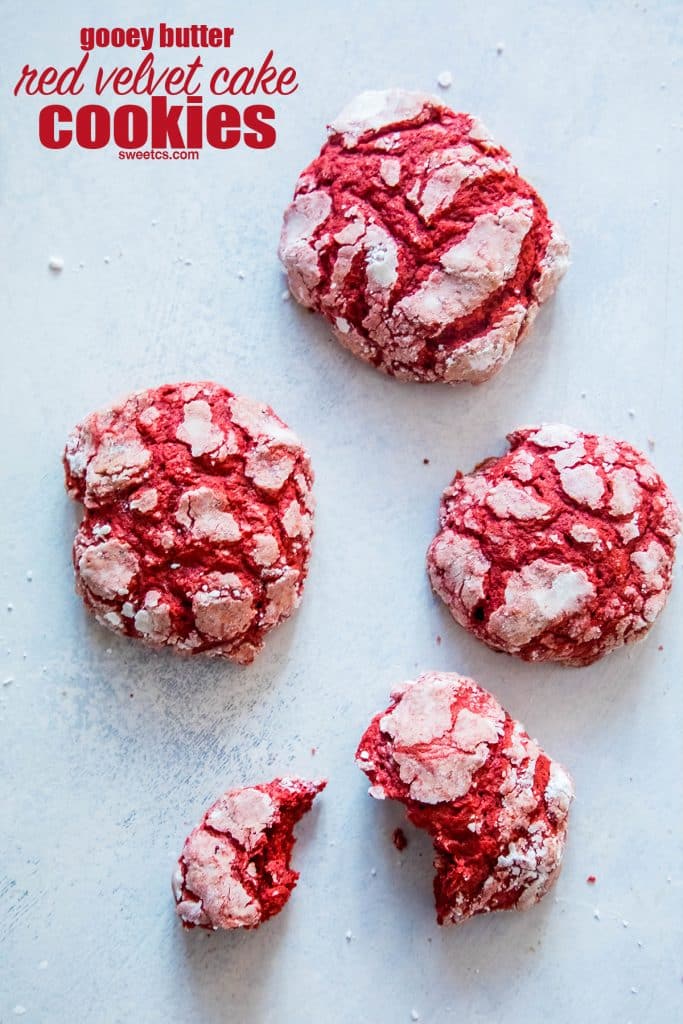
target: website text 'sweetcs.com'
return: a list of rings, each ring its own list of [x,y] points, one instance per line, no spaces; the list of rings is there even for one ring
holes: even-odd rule
[[[147,150],[118,150],[118,156],[119,160],[194,160],[198,160],[200,155],[200,150],[173,150],[149,149]]]

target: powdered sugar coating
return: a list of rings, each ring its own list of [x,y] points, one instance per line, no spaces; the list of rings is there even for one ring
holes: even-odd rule
[[[269,407],[210,383],[170,385],[133,394],[119,404],[90,416],[69,435],[64,456],[67,491],[84,505],[84,516],[73,547],[78,592],[101,623],[118,632],[182,652],[206,653],[248,664],[263,645],[264,633],[291,614],[301,599],[309,559],[313,517],[312,472],[308,456],[298,439]]]
[[[645,637],[671,589],[675,549],[680,527],[680,512],[669,490],[643,455],[624,442],[584,433],[563,425],[547,424],[510,433],[510,452],[498,459],[489,460],[471,475],[458,474],[441,499],[440,528],[426,556],[432,585],[458,622],[490,646],[533,661],[550,660],[585,666],[616,647]]]
[[[472,116],[453,112],[435,97],[394,89],[360,94],[329,126],[329,141],[297,182],[294,199],[285,213],[279,251],[293,296],[303,305],[321,312],[330,321],[334,334],[345,347],[383,371],[403,379],[480,383],[502,368],[531,325],[539,305],[550,296],[568,265],[568,247],[537,194],[518,174],[509,157]]]
[[[283,777],[266,784],[227,791],[207,810],[200,824],[186,839],[173,879],[172,886],[178,915],[186,928],[202,927],[210,929],[254,928],[281,910],[289,898],[299,876],[288,864],[295,840],[293,829],[298,820],[309,810],[315,797],[327,785],[324,780],[310,782],[295,778]]]
[[[438,923],[458,924],[475,915],[501,909],[526,909],[540,900],[555,882],[561,867],[566,838],[569,807],[574,794],[573,783],[565,769],[550,758],[489,693],[472,680],[452,673],[428,672],[394,690],[389,708],[374,718],[357,748],[357,764],[371,780],[370,795],[402,801],[412,822],[428,832],[436,850],[434,890]]]

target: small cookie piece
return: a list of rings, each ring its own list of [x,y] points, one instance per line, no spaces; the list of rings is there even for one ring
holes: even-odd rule
[[[510,452],[484,462],[469,475],[458,474],[442,496],[439,530],[428,551],[427,564],[432,585],[458,622],[491,647],[531,661],[556,661],[579,667],[590,664],[614,648],[644,638],[665,604],[671,586],[675,549],[680,527],[680,512],[668,488],[646,458],[628,443],[578,431],[565,425],[548,424],[520,429],[508,435]]]
[[[528,909],[549,891],[560,872],[566,839],[569,807],[574,794],[573,783],[565,769],[546,755],[490,693],[471,680],[453,673],[427,672],[415,680],[399,685],[392,693],[390,706],[372,720],[358,747],[355,760],[371,781],[370,795],[402,801],[410,821],[430,834],[436,852],[434,890],[438,924],[458,924],[477,914],[506,909]]]
[[[262,646],[265,633],[290,615],[300,602],[309,560],[313,513],[312,472],[308,455],[293,432],[267,406],[212,383],[182,383],[134,393],[120,403],[88,417],[69,435],[64,455],[67,493],[84,505],[84,516],[75,539],[73,553],[78,592],[100,623],[117,632],[181,652],[210,654],[249,664]]]
[[[454,112],[433,96],[394,89],[362,93],[329,125],[329,140],[297,182],[294,199],[285,212],[279,251],[295,299],[326,316],[337,339],[354,354],[384,372],[405,380],[481,383],[501,369],[530,328],[540,305],[549,298],[568,266],[568,246],[535,190],[519,175],[506,150],[494,142],[476,117]]]
[[[326,786],[326,780],[311,782],[296,778],[283,777],[257,786],[230,790],[221,796],[206,812],[201,822],[186,839],[172,882],[177,913],[185,928],[201,927],[211,929],[254,928],[282,910],[298,880],[300,874],[291,868],[289,862],[295,840],[293,829],[302,816],[310,810],[314,799]]]

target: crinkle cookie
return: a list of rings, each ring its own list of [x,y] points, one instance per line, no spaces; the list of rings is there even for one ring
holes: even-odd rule
[[[565,425],[547,425],[520,429],[508,435],[511,450],[500,458],[489,459],[468,476],[458,473],[441,498],[440,528],[428,551],[427,562],[432,585],[460,624],[493,648],[533,661],[553,660],[576,666],[588,665],[617,646],[644,638],[664,605],[671,587],[675,548],[680,528],[680,513],[670,491],[644,455],[625,442],[581,432]]]
[[[552,886],[560,872],[565,845],[569,807],[574,795],[573,782],[564,768],[548,756],[491,694],[471,680],[456,674],[429,672],[394,689],[388,709],[374,718],[359,744],[355,760],[371,781],[370,793],[374,798],[400,800],[405,806],[409,820],[428,833],[436,849],[434,891],[438,924],[458,924],[475,915],[495,910],[526,909],[538,902]]]
[[[299,873],[290,867],[290,857],[295,841],[293,829],[302,816],[310,810],[314,799],[326,786],[326,780],[311,782],[296,778],[283,777],[257,786],[230,790],[221,796],[206,812],[200,824],[186,839],[172,882],[177,913],[185,928],[203,927],[209,929],[254,928],[283,909],[298,881]]]
[[[355,354],[385,372],[405,380],[481,383],[503,367],[531,326],[540,305],[550,296],[568,266],[568,246],[538,194],[517,172],[507,151],[495,142],[475,116],[454,112],[432,96],[395,89],[362,93],[329,125],[329,141],[297,181],[294,199],[285,212],[279,251],[295,299],[326,316],[337,339]]]
[[[268,630],[289,616],[300,602],[309,559],[313,508],[312,488],[313,475],[307,454],[297,437],[267,406],[210,383],[182,383],[138,392],[109,408],[89,416],[69,435],[64,456],[67,491],[84,505],[84,515],[74,542],[73,556],[78,592],[100,623],[117,632],[178,651],[227,657],[242,663],[252,662]]]

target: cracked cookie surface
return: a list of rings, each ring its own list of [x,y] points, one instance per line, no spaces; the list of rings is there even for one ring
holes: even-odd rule
[[[78,591],[99,622],[116,632],[179,651],[226,657],[242,663],[252,662],[268,630],[289,616],[300,602],[309,559],[313,517],[312,472],[307,453],[294,433],[267,406],[212,383],[182,383],[134,393],[116,405],[87,417],[68,437],[64,457],[67,493],[84,505],[84,515],[74,542],[73,557]]]
[[[680,512],[671,492],[644,455],[625,442],[585,433],[558,423],[520,429],[508,435],[511,450],[505,455],[487,460],[471,474],[458,474],[441,497],[440,528],[429,549],[426,562],[433,587],[459,623],[490,646],[530,661],[552,660],[578,666],[589,664],[617,646],[644,638],[665,604],[671,586],[675,550],[680,527]]]
[[[387,373],[406,380],[480,383],[499,371],[530,328],[540,304],[551,295],[568,265],[568,246],[535,190],[518,174],[506,150],[494,142],[476,117],[452,111],[433,96],[394,89],[360,94],[329,126],[329,140],[297,182],[294,199],[285,212],[279,251],[295,299],[326,316],[337,339],[353,353]]]
[[[201,822],[186,839],[172,882],[176,911],[185,928],[201,927],[211,929],[254,928],[283,909],[298,881],[299,874],[289,866],[295,840],[293,829],[302,816],[310,810],[314,799],[326,786],[324,779],[313,782],[291,777],[283,777],[264,784],[230,790],[222,795],[205,813]]]
[[[528,909],[549,891],[560,872],[566,839],[569,807],[574,795],[573,783],[563,766],[549,757],[489,692],[470,679],[453,673],[427,672],[414,681],[401,684],[393,690],[389,707],[373,719],[358,745],[355,761],[371,782],[370,794],[377,799],[393,799],[404,803],[409,821],[428,832],[435,849],[434,894],[438,924],[458,924],[477,914],[506,909]]]

